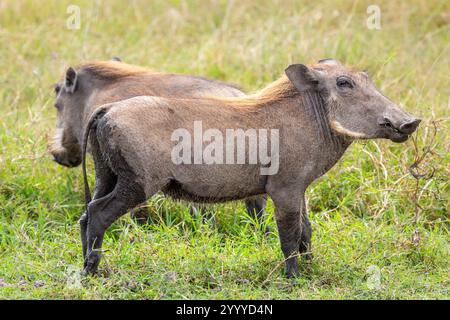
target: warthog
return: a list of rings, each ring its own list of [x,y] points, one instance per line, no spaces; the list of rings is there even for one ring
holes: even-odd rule
[[[237,97],[245,95],[242,91],[231,85],[219,81],[193,76],[155,72],[148,69],[123,63],[116,57],[113,61],[101,61],[85,63],[75,68],[70,67],[65,74],[64,80],[55,85],[57,117],[56,132],[49,147],[55,161],[63,166],[70,167],[78,166],[81,162],[81,146],[83,133],[86,123],[94,111],[101,105],[142,95],[147,95],[167,97],[181,97],[200,98],[208,95]],[[265,197],[246,198],[247,212],[261,220],[266,202]],[[144,208],[133,212],[140,222],[146,220],[147,210]]]
[[[347,69],[335,60],[325,59],[312,66],[297,64],[289,66],[285,71],[285,75],[255,95],[231,98],[180,99],[156,97],[138,97],[102,106],[92,116],[85,131],[84,148],[89,138],[96,171],[96,180],[94,196],[91,202],[86,175],[84,157],[82,157],[87,200],[87,220],[81,220],[85,274],[96,272],[100,259],[100,251],[105,230],[119,217],[160,190],[173,198],[213,203],[267,194],[272,198],[276,209],[275,216],[288,277],[299,276],[297,255],[308,255],[311,238],[311,231],[305,200],[305,190],[316,179],[324,174],[341,158],[345,151],[355,139],[369,139],[384,138],[403,143],[417,127],[420,121],[404,111],[378,91],[366,73]],[[216,130],[225,136],[226,129],[262,128],[279,131],[279,145],[278,170],[274,175],[260,175],[262,164],[176,164],[171,159],[174,143],[171,139],[173,132],[181,128],[192,131],[193,122],[202,120],[203,128]]]

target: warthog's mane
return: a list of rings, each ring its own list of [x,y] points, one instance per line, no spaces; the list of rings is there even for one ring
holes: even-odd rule
[[[287,77],[288,76],[283,75],[282,77],[275,81],[271,83],[261,90],[255,93],[240,97],[214,97],[216,96],[207,97],[216,101],[231,105],[238,107],[250,108],[248,109],[261,107],[287,98],[292,98],[300,94],[299,93]]]
[[[327,103],[328,99],[324,99],[321,93],[312,90],[300,93],[285,74],[277,80],[271,83],[261,90],[253,94],[240,97],[211,97],[212,99],[237,108],[241,108],[255,111],[264,106],[271,105],[283,100],[289,99],[293,99],[299,103],[299,108],[303,108],[306,112],[305,114],[313,120],[317,125],[319,136],[335,145],[338,144],[337,138],[333,133],[329,123]]]
[[[124,63],[119,61],[110,60],[108,61],[94,61],[81,64],[76,67],[76,71],[87,73],[92,76],[99,79],[109,81],[119,81],[128,77],[140,77],[148,75],[169,75],[172,73],[161,72],[152,70],[151,68],[138,66]],[[235,88],[240,90],[239,86],[217,80],[208,79],[200,76],[193,76],[185,75],[185,76],[204,80],[211,83],[215,83],[219,85]]]
[[[148,68],[132,65],[117,61],[94,61],[90,62],[84,63],[76,67],[77,71],[84,72],[88,73],[93,76],[105,80],[118,80],[122,78],[134,76],[140,76],[148,74],[155,74],[158,73]]]

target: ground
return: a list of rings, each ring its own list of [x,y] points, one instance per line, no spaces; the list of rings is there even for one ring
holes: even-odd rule
[[[0,250],[0,298],[81,298],[85,299],[104,298],[171,299],[180,298],[220,299],[280,299],[445,299],[449,298],[449,130],[450,3],[446,1],[183,1],[11,1],[0,1]],[[349,65],[368,70],[381,91],[423,121],[419,129],[407,143],[399,144],[381,140],[355,143],[337,166],[310,187],[308,194],[313,233],[313,261],[301,264],[302,278],[290,281],[283,276],[283,261],[270,202],[266,219],[272,231],[267,237],[259,233],[240,202],[214,206],[216,224],[203,223],[201,217],[190,217],[187,205],[156,196],[149,203],[152,220],[142,228],[127,215],[114,225],[106,235],[100,276],[83,278],[79,274],[82,264],[78,219],[84,207],[81,168],[67,169],[55,164],[47,153],[47,142],[53,133],[55,118],[53,86],[67,67],[87,60],[108,59],[117,55],[129,63],[148,66],[157,70],[200,75],[232,82],[251,92],[278,78],[289,63],[310,63],[322,58],[334,57]],[[380,10],[380,30],[373,23],[373,9],[376,4]],[[93,165],[89,161],[90,180],[93,185]],[[73,14],[80,13],[79,29]]]

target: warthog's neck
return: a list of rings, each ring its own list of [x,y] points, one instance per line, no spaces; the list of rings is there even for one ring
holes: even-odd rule
[[[83,138],[85,127],[95,110],[99,108],[103,104],[108,102],[99,95],[100,90],[93,89],[86,95],[82,109],[82,113],[80,118],[80,122],[78,126],[79,128],[77,136],[79,143],[82,144],[83,142]]]
[[[337,163],[351,143],[351,141],[342,136],[335,133],[331,128],[328,116],[328,110],[321,96],[317,93],[306,92],[271,103],[261,107],[256,113],[256,118],[262,118],[261,123],[273,128],[279,128],[280,132],[280,171],[298,170],[300,175],[309,183],[310,183],[327,172]]]
[[[81,122],[79,125],[80,131],[79,129],[78,139],[80,143],[82,143],[85,127],[94,112],[101,106],[105,104],[114,102],[129,98],[131,96],[122,94],[122,92],[114,89],[107,81],[101,80],[91,80],[91,86],[86,94],[82,110]]]

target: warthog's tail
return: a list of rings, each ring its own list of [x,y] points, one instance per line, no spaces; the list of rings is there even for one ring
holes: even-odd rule
[[[87,211],[88,204],[92,201],[90,189],[87,177],[86,164],[86,156],[88,140],[90,132],[92,128],[99,118],[103,116],[114,104],[109,104],[100,107],[94,111],[89,120],[86,126],[83,139],[82,152],[82,166],[84,183],[85,193],[85,205]]]

